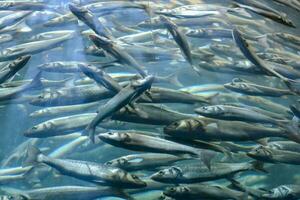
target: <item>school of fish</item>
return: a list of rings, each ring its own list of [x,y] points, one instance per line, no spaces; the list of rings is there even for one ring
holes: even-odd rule
[[[0,0],[0,113],[1,125],[0,158],[0,200],[95,200],[99,199],[174,200],[300,200],[300,0],[110,0]]]

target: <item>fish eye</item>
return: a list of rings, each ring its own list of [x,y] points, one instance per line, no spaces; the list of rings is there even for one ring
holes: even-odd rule
[[[139,179],[138,176],[134,175],[132,175],[132,178],[135,179]]]
[[[113,135],[113,133],[112,132],[108,132],[108,135]]]
[[[173,125],[175,126],[179,126],[179,122],[174,122]]]
[[[39,128],[37,126],[33,126],[32,129],[35,130]]]
[[[186,187],[183,188],[184,192],[189,192],[189,189]]]
[[[106,161],[106,165],[112,165],[112,161],[108,161],[107,163]]]
[[[177,190],[173,187],[171,187],[170,190],[171,192],[175,192]]]
[[[158,175],[159,174],[160,175],[164,175],[164,172],[163,171],[159,171]]]
[[[201,108],[204,110],[208,110],[208,107],[205,106]]]

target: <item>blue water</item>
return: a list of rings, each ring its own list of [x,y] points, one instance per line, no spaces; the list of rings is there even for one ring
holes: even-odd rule
[[[45,63],[57,61],[105,62],[112,58],[92,56],[79,51],[93,44],[86,35],[79,34],[83,31],[90,30],[86,25],[78,21],[46,28],[43,24],[49,21],[53,13],[44,14],[40,11],[36,11],[25,18],[25,22],[29,29],[26,33],[13,31],[7,33],[13,35],[13,40],[0,45],[0,50],[27,42],[30,37],[45,32],[59,30],[71,30],[77,33],[73,38],[66,41],[56,48],[33,54],[26,66],[18,72],[12,81],[32,79],[39,70],[38,66]],[[151,62],[147,61],[137,51],[132,56],[138,60],[145,68],[149,75],[166,76],[175,73],[182,87],[209,84],[226,84],[236,77],[243,78],[261,85],[270,85],[277,87],[282,85],[270,78],[258,75],[241,75],[210,72],[203,69],[198,73],[186,62],[184,58]],[[43,107],[32,106],[29,102],[15,103],[11,102],[0,103],[1,136],[0,145],[0,161],[4,162],[18,146],[29,140],[23,134],[27,130],[37,124],[52,118],[31,118],[29,114]],[[255,188],[262,187],[268,189],[283,184],[300,184],[299,167],[295,165],[281,164],[266,164],[270,174],[242,173],[238,179],[244,183]],[[103,163],[112,159],[137,152],[131,151],[106,144],[98,145],[88,144],[92,146],[79,146],[73,151],[62,157],[65,158]],[[125,9],[120,11],[115,11],[99,18],[112,33],[115,38],[128,35],[129,33],[118,31],[115,21],[119,24],[140,31],[155,31],[151,29],[141,29],[134,26],[150,17],[143,10],[131,9]],[[264,28],[268,27],[273,32],[285,32],[300,36],[300,13],[291,8],[268,1],[262,1],[272,7],[287,14],[297,27],[293,29],[252,13],[251,20],[262,20],[266,22],[265,27],[250,27],[255,30],[260,30],[260,34],[267,33]],[[93,185],[67,176],[57,176],[53,173],[40,180],[39,184],[35,185],[19,182],[15,182],[6,186],[24,189],[68,185]],[[41,138],[38,147],[45,150],[47,154],[77,138],[78,136],[67,138]],[[57,73],[43,72],[42,77],[49,80],[59,80],[70,79],[63,87],[74,87],[74,80],[85,76],[81,73]],[[214,41],[210,39],[188,38],[191,49],[196,50],[200,48],[204,49],[212,43],[236,45],[232,39],[222,39]],[[189,114],[195,114],[193,110],[199,105],[195,105],[175,103],[161,104],[166,105],[174,110]],[[69,0],[56,0],[46,3],[51,6],[59,7],[57,15],[62,15],[69,12],[68,8]],[[296,102],[298,96],[290,96],[281,98],[264,97],[267,99],[286,107]],[[149,1],[149,3],[160,4],[166,7],[175,7],[181,5],[194,4],[198,1],[183,0],[174,5],[174,1]],[[167,39],[168,43],[156,45],[165,50],[172,49],[180,52],[171,35],[167,34],[160,39]],[[105,70],[109,73],[137,73],[134,69],[126,67],[113,67]],[[24,155],[2,167],[2,169],[21,166]],[[155,132],[163,136],[163,126],[154,126],[150,127],[145,125],[144,130]],[[169,88],[178,90],[182,88],[171,84],[155,83],[154,86]],[[200,1],[217,5],[230,6],[230,1],[207,1]],[[50,89],[45,88],[28,92],[31,95],[38,95]],[[131,127],[137,130],[143,129],[143,124],[136,124],[132,123]],[[138,199],[152,199],[143,194],[136,197]],[[241,144],[246,145],[257,145],[252,140]],[[80,2],[84,5],[92,2],[81,0]],[[224,93],[238,94],[224,89]],[[292,51],[282,46],[281,51]],[[21,153],[25,152],[27,148],[22,148]],[[137,172],[140,173],[151,174],[151,172]],[[224,184],[223,180],[215,183]],[[108,100],[104,100],[99,103],[103,104]],[[152,12],[152,17],[158,16]],[[107,130],[114,130],[113,126]],[[150,196],[155,194],[149,191]],[[153,37],[149,42],[155,41]],[[234,23],[228,22],[234,27]],[[299,56],[299,52],[293,52]],[[84,109],[81,113],[87,113]],[[95,14],[100,16],[100,12]],[[222,15],[217,17],[222,19]]]

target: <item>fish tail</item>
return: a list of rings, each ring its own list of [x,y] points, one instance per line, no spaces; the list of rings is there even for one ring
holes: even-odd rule
[[[95,144],[95,128],[89,126],[87,127],[86,128],[82,133],[82,135],[86,135],[89,136],[89,137],[93,144],[94,142]]]
[[[179,87],[183,87],[183,86],[179,80],[178,79],[178,73],[174,73],[172,74],[167,76],[164,78],[168,81],[167,82],[171,84]]]
[[[36,147],[32,145],[29,145],[27,149],[26,156],[23,162],[22,166],[24,167],[29,166],[33,166],[38,164],[39,162],[39,155],[43,155],[40,150]]]
[[[31,82],[27,87],[27,89],[38,89],[42,87],[43,85],[41,79],[42,72],[40,72],[42,71],[38,72],[36,76],[35,76]]]
[[[268,172],[264,167],[264,163],[259,161],[254,161],[249,164],[251,164],[251,168],[254,170],[259,171],[266,173],[268,173]]]
[[[129,200],[135,200],[135,198],[128,194],[128,193],[121,189],[113,188],[113,192],[116,196]]]
[[[207,150],[203,150],[197,155],[199,155],[201,160],[208,169],[211,170],[211,163],[212,159],[216,156],[217,153],[213,151]]]

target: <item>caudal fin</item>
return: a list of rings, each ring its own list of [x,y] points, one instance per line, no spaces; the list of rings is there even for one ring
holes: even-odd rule
[[[211,163],[212,159],[216,156],[217,153],[213,151],[207,150],[203,150],[202,152],[201,150],[200,158],[201,160],[208,169],[211,170]]]
[[[167,81],[168,82],[171,84],[179,87],[183,87],[183,86],[179,80],[178,79],[178,73],[174,73],[172,74],[165,77],[165,78]]]
[[[31,145],[29,145],[27,149],[26,156],[23,162],[22,166],[24,167],[29,166],[33,166],[38,164],[39,163],[38,158],[39,155],[42,154],[40,150],[36,147]]]
[[[27,86],[26,89],[38,89],[42,88],[43,85],[41,79],[42,72],[39,72]]]

